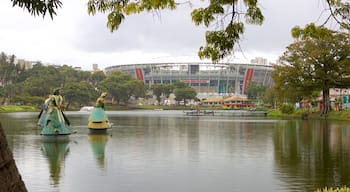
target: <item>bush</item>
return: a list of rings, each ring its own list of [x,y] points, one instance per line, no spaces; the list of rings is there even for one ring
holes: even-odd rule
[[[280,109],[283,114],[292,114],[294,111],[295,110],[294,105],[288,104],[283,104]]]
[[[338,188],[332,189],[334,188],[327,188],[327,187],[322,189],[318,189],[315,191],[313,192],[350,192],[350,188],[343,186],[345,187]]]

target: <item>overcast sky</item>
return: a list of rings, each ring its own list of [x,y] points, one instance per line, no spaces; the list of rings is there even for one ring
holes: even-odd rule
[[[190,15],[190,8],[184,5],[173,11],[162,11],[157,15],[150,13],[144,13],[139,15],[127,16],[118,31],[111,33],[106,26],[106,15],[99,14],[94,16],[87,15],[87,0],[63,0],[63,7],[58,10],[58,14],[52,21],[50,17],[34,17],[19,7],[12,7],[11,0],[0,0],[0,52],[17,55],[17,58],[61,65],[65,64],[75,67],[81,67],[85,70],[90,70],[95,62],[101,70],[109,66],[120,64],[157,62],[171,62],[200,61],[197,56],[198,48],[205,43],[205,28],[193,24]],[[325,0],[259,0],[265,19],[264,24],[260,26],[247,25],[243,38],[240,43],[243,54],[237,51],[234,57],[225,60],[229,62],[238,62],[249,63],[254,57],[265,57],[271,62],[275,62],[289,44],[293,41],[290,34],[291,28],[296,25],[303,27],[306,23],[315,22],[320,25],[324,20],[319,18],[325,6]]]

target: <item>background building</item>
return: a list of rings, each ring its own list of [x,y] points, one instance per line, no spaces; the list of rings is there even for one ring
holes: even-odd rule
[[[268,63],[267,59],[265,58],[260,57],[256,57],[256,58],[251,60],[251,63],[254,64],[267,65]]]
[[[172,84],[178,81],[184,82],[196,89],[198,98],[204,98],[229,95],[244,95],[246,92],[250,82],[254,82],[269,87],[273,85],[273,81],[270,74],[273,69],[271,65],[255,64],[225,63],[216,64],[210,63],[201,63],[198,62],[194,63],[156,63],[138,64],[116,65],[105,68],[106,75],[110,74],[114,70],[119,70],[134,75],[139,80],[143,80],[147,86],[154,84]]]

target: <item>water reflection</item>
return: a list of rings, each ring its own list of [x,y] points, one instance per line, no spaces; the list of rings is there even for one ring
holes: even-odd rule
[[[86,126],[88,115],[75,112],[67,113],[78,134],[70,135],[70,143],[46,143],[39,139],[40,135],[35,126],[36,115],[28,114],[0,114],[0,121],[4,121],[4,128],[7,134],[9,146],[13,151],[16,162],[27,186],[29,191],[42,192],[50,191],[71,192],[82,191],[87,192],[119,190],[117,191],[144,192],[164,191],[171,192],[185,191],[198,192],[206,192],[217,191],[223,192],[258,191],[284,192],[295,191],[313,191],[317,188],[340,185],[350,185],[350,126],[349,122],[310,120],[306,121],[292,120],[273,120],[266,118],[213,116],[191,117],[185,116],[181,113],[164,111],[155,113],[151,111],[141,113],[132,111],[118,112],[108,114],[115,126],[109,130],[109,135],[96,135],[90,134]],[[23,126],[24,122],[31,126]]]
[[[49,165],[50,173],[50,177],[52,181],[51,185],[55,186],[58,186],[61,176],[61,168],[65,165],[62,165],[68,153],[69,149],[69,140],[62,140],[60,141],[55,140],[51,141],[43,141],[42,144],[42,150],[44,154],[47,158]]]
[[[94,134],[90,133],[89,135],[88,133],[88,140],[91,146],[94,156],[96,159],[98,166],[102,169],[104,169],[105,165],[105,151],[106,145],[108,141],[109,134],[105,133],[98,133]]]
[[[274,144],[275,148],[274,153],[276,163],[276,167],[278,175],[292,191],[293,190],[302,188],[305,191],[310,191],[316,188],[322,188],[326,186],[332,187],[346,185],[350,185],[350,132],[349,128],[346,124],[336,123],[332,123],[328,121],[289,121],[279,126],[275,129]]]

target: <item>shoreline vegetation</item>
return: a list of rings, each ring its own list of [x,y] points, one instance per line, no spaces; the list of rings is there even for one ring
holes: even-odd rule
[[[255,109],[258,110],[263,110],[267,111],[267,116],[274,118],[280,118],[307,119],[318,119],[341,120],[350,120],[350,110],[346,109],[341,111],[332,111],[326,115],[320,115],[319,111],[313,110],[296,110],[290,113],[283,113],[278,109]],[[140,106],[107,106],[105,110],[160,110],[158,109],[165,110],[195,110],[197,107],[185,106],[163,106],[145,105]],[[0,107],[0,113],[23,112],[39,112],[40,110],[37,106],[19,105],[4,105]],[[200,106],[200,110],[229,110],[227,109],[223,109],[219,107],[214,107],[216,108],[210,107]],[[68,111],[79,111],[81,108],[72,108]]]

